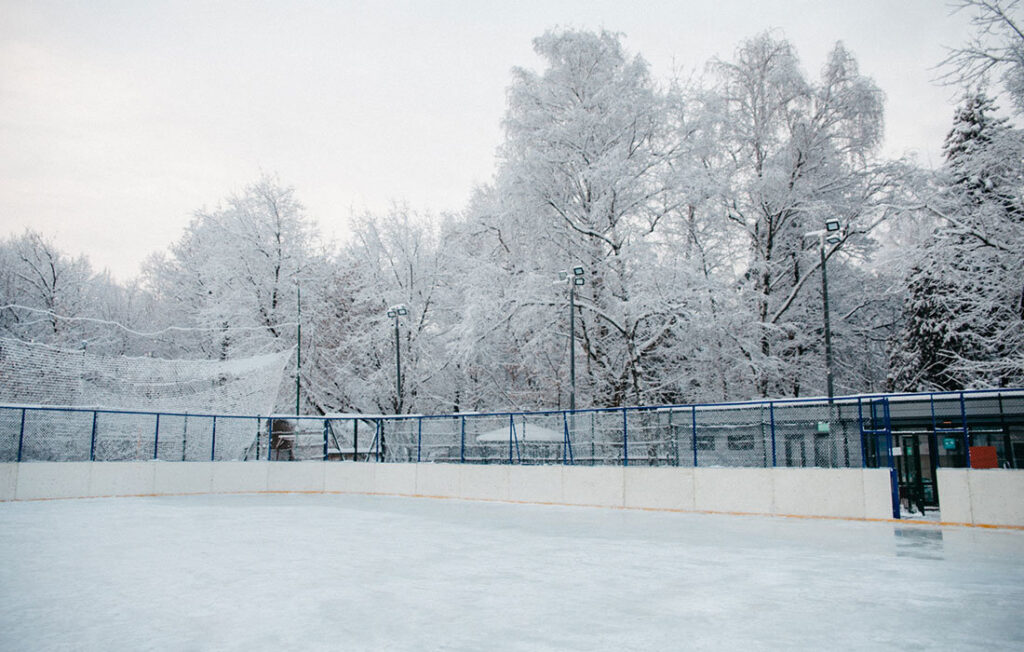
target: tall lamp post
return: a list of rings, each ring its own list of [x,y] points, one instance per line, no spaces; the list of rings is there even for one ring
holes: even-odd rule
[[[840,221],[834,218],[826,220],[824,229],[806,233],[804,237],[817,237],[819,241],[819,248],[822,284],[823,310],[825,345],[827,391],[829,403],[832,403],[834,395],[832,343],[830,321],[827,273],[827,250],[829,246],[838,244],[843,239]]]
[[[394,328],[396,366],[396,384],[397,412],[401,414],[403,401],[402,392],[401,365],[399,327],[399,318],[408,315],[408,308],[403,304],[397,304],[389,308],[387,312],[387,316],[393,319]]]
[[[575,344],[575,292],[577,287],[585,285],[585,269],[581,266],[575,266],[570,270],[562,270],[558,271],[559,282],[568,283],[570,290],[570,312],[569,316],[570,330],[569,340],[570,346],[570,411],[575,412],[576,408],[576,401]]]
[[[301,367],[302,334],[301,325],[301,285],[300,281],[296,281],[297,311],[297,347],[296,368],[295,391],[295,413],[298,417],[300,408],[300,389]]]

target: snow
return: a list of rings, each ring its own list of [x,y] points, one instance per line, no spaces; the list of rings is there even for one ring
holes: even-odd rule
[[[232,495],[0,503],[0,649],[64,650],[301,649],[479,650],[822,649],[1021,649],[1024,633],[1018,607],[1024,600],[1024,532],[880,523],[702,515],[423,499],[328,495]]]

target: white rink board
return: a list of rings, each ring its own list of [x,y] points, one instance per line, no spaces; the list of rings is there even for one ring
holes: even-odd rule
[[[1024,471],[1001,469],[949,469],[939,468],[938,473],[938,487],[943,520],[956,523],[979,524],[1024,527]]]
[[[891,493],[888,470],[830,469],[682,468],[421,464],[331,462],[255,462],[30,463],[1,465],[0,486],[5,500],[164,494],[293,492],[361,493],[651,509],[858,518],[891,518]],[[1015,516],[990,511],[1000,524],[1013,522]]]

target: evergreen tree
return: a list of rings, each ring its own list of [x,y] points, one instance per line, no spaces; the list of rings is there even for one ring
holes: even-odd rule
[[[907,322],[892,353],[892,384],[900,390],[941,389],[1014,384],[1024,380],[1024,325],[1021,320],[1021,283],[1024,273],[1020,252],[1024,239],[1024,205],[1021,194],[1024,177],[1024,135],[994,115],[997,107],[983,92],[967,98],[957,113],[945,144],[946,164],[936,177],[935,189],[924,202],[938,222],[931,238],[920,247],[918,261],[908,280]]]

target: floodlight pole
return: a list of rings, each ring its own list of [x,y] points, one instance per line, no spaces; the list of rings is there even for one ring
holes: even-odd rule
[[[400,344],[400,340],[398,316],[398,311],[395,309],[394,324],[395,350],[396,358],[396,378],[397,412],[401,414],[403,401],[402,392],[401,367]]]
[[[570,410],[574,413],[576,409],[576,382],[575,359],[575,285],[572,278],[570,278],[570,336],[569,340],[570,346]]]
[[[575,332],[575,289],[577,285],[581,286],[585,284],[586,269],[578,264],[569,270],[563,270],[558,273],[560,282],[567,282],[569,286],[570,328],[569,338],[570,352],[570,411],[574,412],[576,408]]]
[[[301,283],[296,281],[297,295],[297,348],[296,367],[295,390],[295,413],[298,417],[300,409],[300,389],[301,367],[301,351],[302,345],[301,322]]]
[[[826,364],[826,376],[828,398],[830,405],[833,401],[834,394],[833,375],[832,339],[831,335],[828,290],[826,248],[825,233],[820,234],[820,248],[823,306]]]
[[[805,233],[803,237],[817,237],[819,241],[819,248],[822,284],[823,312],[825,343],[826,378],[828,401],[831,407],[834,396],[834,378],[831,331],[828,292],[827,267],[827,245],[840,243],[847,232],[842,228],[839,219],[831,218],[826,220],[824,229]]]
[[[388,309],[387,316],[393,318],[394,326],[395,351],[396,361],[396,404],[397,412],[401,414],[403,403],[400,346],[399,317],[408,314],[408,308],[403,304],[393,306]]]

